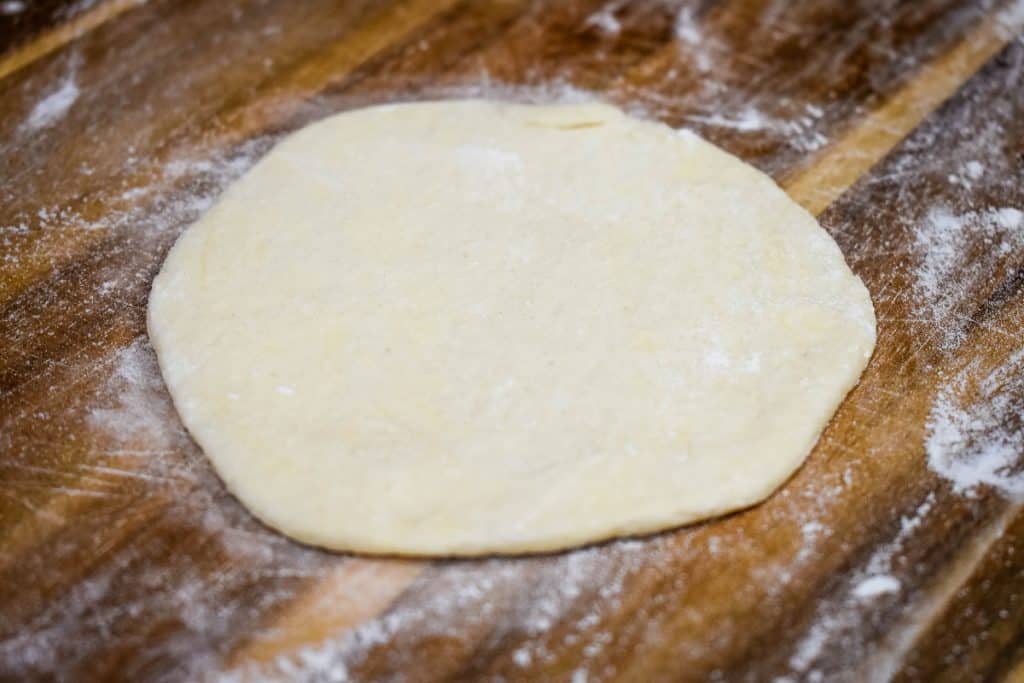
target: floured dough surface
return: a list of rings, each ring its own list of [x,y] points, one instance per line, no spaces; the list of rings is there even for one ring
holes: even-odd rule
[[[148,325],[163,373],[183,421],[238,499],[266,523],[297,539],[335,549],[404,554],[470,554],[538,551],[670,527],[750,505],[768,496],[799,466],[873,352],[876,325],[868,292],[847,267],[834,241],[768,177],[690,133],[634,119],[607,105],[526,106],[477,101],[453,101],[374,107],[333,116],[287,138],[221,197],[221,201],[179,239],[153,285]]]

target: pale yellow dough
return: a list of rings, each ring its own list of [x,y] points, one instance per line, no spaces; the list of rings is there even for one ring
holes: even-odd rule
[[[287,137],[179,239],[153,285],[148,329],[180,416],[228,486],[257,517],[291,537],[330,548],[384,553],[463,555],[540,551],[672,527],[762,501],[796,470],[869,359],[875,340],[875,319],[868,293],[827,233],[765,175],[691,133],[632,118],[606,105],[530,106],[477,101],[450,101],[375,107],[336,115]]]

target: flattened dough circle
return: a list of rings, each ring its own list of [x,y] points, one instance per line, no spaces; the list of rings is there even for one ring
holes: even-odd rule
[[[690,133],[635,119],[606,105],[530,106],[477,101],[449,101],[375,107],[344,113],[309,126],[281,142],[178,240],[153,285],[148,330],[180,416],[232,492],[264,522],[299,540],[336,549],[403,554],[479,554],[550,550],[621,535],[655,531],[741,508],[765,498],[798,467],[874,350],[875,319],[868,293],[828,234],[765,175]]]

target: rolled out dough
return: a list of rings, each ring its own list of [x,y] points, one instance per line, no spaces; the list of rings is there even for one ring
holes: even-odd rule
[[[825,230],[763,174],[691,133],[635,119],[607,105],[531,106],[477,101],[450,101],[375,107],[344,113],[307,127],[284,140],[178,240],[153,285],[148,328],[179,415],[233,493],[258,517],[291,537],[329,548],[386,553],[466,555],[550,550],[615,536],[656,531],[751,505],[765,498],[797,468],[864,367],[875,344],[875,319],[869,295]]]

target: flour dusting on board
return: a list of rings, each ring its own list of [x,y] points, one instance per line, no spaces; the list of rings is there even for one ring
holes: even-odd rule
[[[742,133],[753,133],[761,131],[773,131],[782,134],[796,148],[805,152],[812,152],[824,146],[829,140],[824,134],[815,130],[816,122],[822,113],[820,109],[813,106],[806,108],[804,112],[796,116],[781,118],[769,115],[750,105],[746,105],[732,114],[715,113],[711,114],[696,114],[688,116],[689,121],[711,127],[729,129]]]
[[[650,551],[647,543],[623,539],[599,548],[586,548],[543,559],[501,559],[453,562],[443,567],[443,572],[431,577],[429,597],[421,601],[406,603],[400,600],[388,611],[326,641],[283,653],[272,661],[256,665],[250,665],[208,676],[208,680],[222,683],[258,681],[288,681],[299,675],[304,679],[341,681],[360,680],[353,673],[378,645],[401,647],[406,634],[435,634],[440,637],[455,638],[475,626],[490,624],[495,614],[504,614],[506,636],[523,642],[512,654],[511,663],[519,669],[555,661],[555,652],[547,645],[547,633],[582,602],[591,604],[575,615],[563,636],[568,643],[578,645],[583,663],[597,658],[612,635],[598,629],[604,609],[617,609],[624,582],[644,565]]]
[[[249,168],[269,146],[271,141],[265,138],[254,138],[225,153],[219,153],[207,158],[199,157],[177,156],[168,160],[154,160],[147,163],[139,179],[116,190],[97,192],[93,199],[103,204],[107,210],[95,217],[86,216],[73,207],[63,206],[42,207],[33,212],[16,216],[13,224],[0,227],[0,236],[29,234],[34,231],[68,232],[73,231],[125,231],[134,236],[160,236],[185,227],[211,206],[220,192]]]
[[[670,601],[692,581],[699,592],[703,580],[683,575],[663,575],[660,568],[671,567],[684,558],[708,554],[715,556],[731,548],[757,542],[737,527],[709,537],[706,545],[693,544],[693,537],[658,536],[641,540],[626,539],[546,557],[458,561],[437,565],[407,590],[408,600],[400,597],[386,612],[323,640],[285,651],[273,659],[257,664],[242,664],[208,676],[206,680],[222,683],[281,682],[299,679],[343,681],[360,681],[360,667],[380,649],[394,653],[413,652],[424,639],[440,638],[457,649],[464,635],[480,628],[493,628],[495,615],[501,615],[501,641],[515,644],[503,665],[520,677],[560,661],[569,647],[576,657],[574,675],[578,680],[614,681],[618,672],[608,649],[631,629],[605,624],[623,609],[637,610],[633,625],[652,637],[658,629],[646,616],[670,608]],[[753,569],[749,584],[752,590],[775,590],[796,580],[796,571],[815,560],[819,542],[831,536],[831,529],[805,515],[827,516],[826,507],[834,495],[822,497],[813,483],[780,512],[780,520],[797,521],[799,553]],[[624,605],[627,583],[653,571],[664,587],[643,604]],[[737,635],[728,619],[709,631],[707,639],[725,641]],[[678,644],[691,655],[698,655],[707,643],[687,642]],[[885,594],[886,586],[871,587],[870,581],[864,589]]]
[[[901,518],[899,529],[891,540],[881,546],[839,586],[834,589],[817,605],[815,617],[803,638],[796,643],[788,661],[791,672],[801,675],[799,680],[827,680],[823,672],[814,667],[830,651],[842,648],[856,648],[857,635],[862,625],[869,617],[871,611],[884,602],[897,600],[903,587],[901,580],[894,573],[894,562],[914,538],[915,532],[932,514],[935,504],[935,494],[929,493],[910,515]]]
[[[89,410],[88,419],[90,425],[118,443],[142,442],[146,444],[145,456],[153,456],[176,446],[180,447],[188,441],[168,401],[157,398],[163,384],[153,358],[141,340],[137,340],[115,354],[105,389],[110,398],[97,404]]]
[[[686,6],[679,10],[676,16],[673,29],[674,35],[682,53],[690,56],[698,72],[705,75],[712,70],[715,54],[724,48],[719,41],[705,36],[696,18],[692,7]]]
[[[990,486],[1016,501],[1024,500],[1024,361],[1024,349],[1015,353],[1000,366],[985,373],[975,364],[970,365],[941,387],[928,417],[926,447],[930,467],[951,482],[956,491],[970,495],[981,485]]]
[[[86,349],[41,372],[37,385],[56,372],[72,372],[74,390],[60,398],[61,421],[50,421],[48,409],[2,417],[0,435],[34,421],[43,444],[56,443],[55,453],[74,453],[72,463],[48,464],[37,443],[5,452],[11,496],[17,496],[19,480],[42,475],[59,477],[48,485],[69,501],[89,504],[86,514],[42,507],[36,513],[40,524],[62,525],[66,514],[75,514],[87,527],[90,519],[103,528],[75,543],[58,542],[37,560],[83,567],[74,589],[57,593],[15,636],[0,641],[0,676],[19,680],[60,676],[85,668],[98,643],[146,637],[147,631],[178,623],[176,635],[156,648],[171,658],[188,651],[181,664],[195,673],[217,669],[224,653],[211,649],[211,643],[231,644],[242,623],[251,623],[267,610],[294,597],[294,585],[319,572],[325,558],[315,552],[292,544],[259,525],[229,497],[180,424],[162,382],[152,350],[142,336],[105,356],[95,357]],[[91,278],[73,293],[80,304],[112,321],[136,320],[159,256],[180,232],[214,201],[219,192],[253,163],[268,144],[262,138],[222,155],[184,155],[152,162],[149,170],[92,198],[109,208],[101,216],[84,216],[71,206],[44,207],[16,218],[15,225],[0,229],[0,238],[81,230],[117,234],[117,240]],[[110,543],[141,517],[148,521],[129,543]],[[171,549],[152,545],[160,533],[182,541]],[[65,424],[79,425],[72,441],[63,434]],[[123,624],[136,624],[137,634],[125,634],[116,630]],[[20,318],[8,318],[16,335],[22,328]],[[23,572],[45,572],[45,566],[25,565]],[[94,563],[94,554],[103,552],[104,562]],[[222,563],[211,575],[209,561]],[[43,406],[51,402],[43,384]]]
[[[901,582],[892,576],[891,575],[875,575],[864,579],[858,584],[854,588],[852,592],[853,596],[862,600],[869,600],[884,594],[898,592],[901,587]]]
[[[975,153],[998,148],[1006,132],[990,124],[961,150],[965,158],[956,173],[948,175],[951,199],[959,198],[969,208],[953,209],[951,203],[935,203],[915,226],[913,247],[917,257],[912,294],[918,316],[932,329],[931,339],[946,355],[955,352],[965,343],[969,330],[982,328],[1004,335],[1012,334],[995,321],[977,320],[986,316],[972,304],[979,292],[992,292],[984,297],[1000,297],[999,291],[1012,287],[1024,249],[1024,214],[1018,202],[976,207],[974,197],[980,190],[1012,196],[1019,192],[1021,172],[1011,155],[1004,160],[990,154],[988,164],[976,160]],[[998,352],[1004,359],[993,366],[976,359],[941,380],[926,422],[924,446],[929,468],[949,481],[956,492],[972,497],[985,485],[1016,501],[1024,498],[1024,422],[1024,351]]]
[[[1009,254],[1024,247],[1024,213],[1013,206],[961,212],[937,205],[929,211],[915,233],[915,249],[921,256],[915,275],[913,294],[919,305],[940,332],[942,348],[953,350],[963,341],[965,327],[970,321],[960,310],[970,293],[986,283],[997,265]],[[968,250],[980,241],[985,247],[970,254]]]
[[[625,2],[621,1],[612,3],[591,14],[585,21],[585,25],[593,27],[604,34],[610,36],[616,36],[621,32],[622,28],[621,24],[616,15],[617,12]]]
[[[73,562],[83,568],[81,578],[71,590],[57,595],[16,635],[0,642],[2,670],[25,680],[77,670],[86,664],[97,643],[115,638],[127,641],[170,623],[180,624],[174,638],[159,646],[165,656],[189,655],[179,661],[185,680],[197,680],[206,672],[218,670],[225,653],[211,648],[211,643],[231,644],[239,632],[239,624],[257,621],[267,611],[294,598],[296,585],[321,573],[327,559],[320,553],[293,544],[255,522],[223,490],[202,455],[190,443],[163,388],[153,352],[142,338],[96,363],[88,372],[98,377],[93,390],[84,392],[69,409],[73,415],[80,413],[91,427],[77,468],[93,481],[88,490],[94,499],[90,512],[97,522],[116,531],[128,503],[134,501],[129,515],[147,515],[148,522],[129,543],[103,548],[107,561],[95,565],[73,545],[57,545],[48,561]],[[117,623],[136,623],[137,634],[115,631]],[[161,537],[177,539],[171,547],[152,546]],[[163,558],[158,564],[151,561],[154,552]],[[209,562],[216,562],[212,576]]]
[[[1020,81],[1020,51],[999,66],[1007,70],[964,90],[940,115],[922,124],[865,182],[865,187],[882,186],[883,192],[851,193],[837,204],[862,220],[879,219],[876,242],[871,237],[847,244],[854,266],[865,254],[884,275],[872,291],[879,314],[881,351],[886,338],[904,338],[909,345],[907,364],[917,363],[939,386],[923,426],[919,468],[926,466],[949,482],[953,493],[969,498],[991,490],[1018,502],[1024,493],[1024,351],[1020,351],[1020,320],[1004,302],[1019,301],[1019,281],[1024,245],[1021,159],[1014,144],[1021,103],[1001,95],[1005,84]],[[915,620],[921,609],[946,603],[959,584],[935,586],[920,580],[913,559],[948,514],[950,493],[942,484],[925,495],[911,513],[904,513],[888,542],[875,545],[869,556],[836,580],[815,608],[815,615],[788,655],[789,675],[778,681],[831,680],[857,670],[857,680],[890,680],[921,636],[924,624]],[[876,211],[854,202],[878,202],[886,203]],[[904,229],[903,242],[890,236]],[[982,556],[963,553],[973,561]]]
[[[76,81],[75,72],[71,71],[58,85],[40,100],[35,105],[21,125],[20,129],[24,133],[32,133],[50,126],[67,114],[78,98],[81,92]]]

